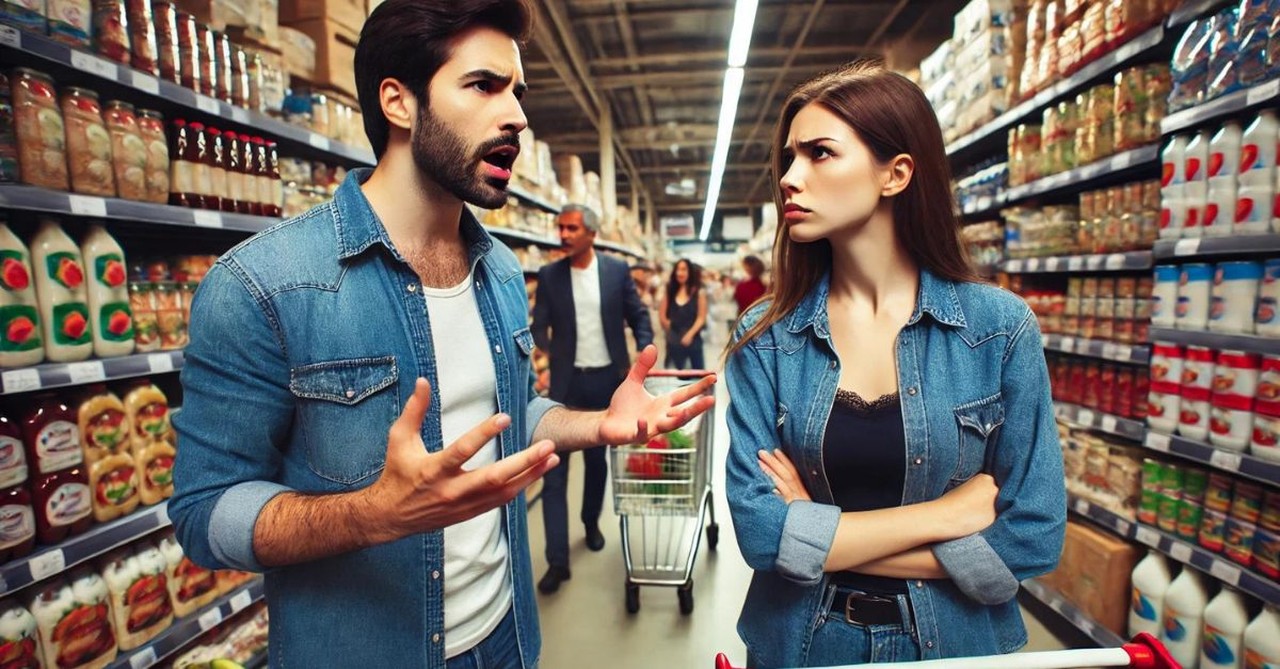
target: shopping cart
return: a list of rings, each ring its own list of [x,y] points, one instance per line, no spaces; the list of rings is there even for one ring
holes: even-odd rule
[[[626,570],[626,611],[636,613],[640,606],[639,586],[676,586],[680,612],[690,614],[694,607],[692,569],[700,543],[704,516],[711,516],[706,528],[707,546],[714,552],[718,542],[718,526],[715,522],[711,489],[712,443],[714,423],[714,406],[675,432],[655,438],[644,444],[611,447],[615,512],[620,516],[622,547]],[[646,378],[645,386],[652,394],[666,393],[698,380],[712,372],[697,370],[677,371],[655,370]]]
[[[991,656],[945,659],[900,663],[877,663],[857,665],[847,669],[1067,669],[1097,667],[1130,667],[1134,669],[1181,669],[1181,665],[1174,660],[1160,641],[1148,633],[1140,633],[1130,642],[1118,648],[1086,649],[1021,653]],[[715,669],[735,669],[724,654],[718,654],[715,661]]]

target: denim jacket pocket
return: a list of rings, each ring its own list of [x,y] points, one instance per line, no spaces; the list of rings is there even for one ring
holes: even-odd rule
[[[953,473],[948,487],[953,487],[971,478],[983,470],[986,464],[989,449],[994,448],[1000,429],[1005,419],[1002,397],[999,392],[992,396],[956,407],[954,411],[958,424],[958,439],[957,466]]]
[[[354,484],[383,468],[386,448],[385,434],[398,415],[400,401],[398,389],[398,366],[394,356],[329,361],[296,367],[291,370],[290,390],[298,399],[299,429],[303,429],[309,468],[323,479],[346,485]]]
[[[535,345],[534,339],[529,328],[525,327],[515,332],[513,336],[517,346],[517,350],[526,358],[531,356]]]

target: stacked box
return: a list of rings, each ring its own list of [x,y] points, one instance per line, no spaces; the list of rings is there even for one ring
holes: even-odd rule
[[[314,44],[314,71],[310,77],[301,71],[290,70],[290,74],[295,74],[323,88],[331,88],[350,95],[356,95],[354,68],[355,49],[360,33],[336,21],[324,19],[311,19],[292,23],[288,27],[310,39]],[[282,39],[298,39],[296,35],[287,36],[282,28]],[[286,62],[290,60],[290,48],[285,48]]]
[[[1008,109],[1010,64],[1009,29],[1016,17],[1014,0],[974,0],[957,14],[951,41],[955,56],[957,114],[954,125],[958,133],[965,133],[998,116]]]

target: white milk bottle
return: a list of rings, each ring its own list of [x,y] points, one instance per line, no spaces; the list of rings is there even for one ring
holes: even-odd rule
[[[1205,208],[1202,214],[1202,224],[1205,236],[1224,236],[1232,234],[1237,193],[1237,176],[1239,168],[1242,134],[1241,126],[1234,121],[1229,121],[1214,135],[1210,143],[1210,154],[1207,171],[1208,181],[1208,192]]]
[[[1225,585],[1219,594],[1210,601],[1204,612],[1204,629],[1200,662],[1201,669],[1241,669],[1243,665],[1243,639],[1246,627],[1249,622],[1247,610],[1240,593]]]
[[[1204,610],[1208,598],[1202,578],[1196,570],[1185,566],[1166,592],[1163,616],[1163,631],[1161,638],[1173,658],[1185,669],[1197,669],[1200,657]]]
[[[1172,580],[1168,563],[1164,556],[1154,551],[1148,551],[1148,556],[1138,563],[1131,575],[1132,590],[1128,632],[1130,637],[1146,632],[1158,637],[1160,633],[1162,616],[1165,596]]]
[[[1244,668],[1249,669],[1280,669],[1280,616],[1275,607],[1268,605],[1246,628],[1244,636],[1245,658]]]
[[[93,352],[92,329],[88,307],[82,256],[78,247],[56,222],[44,218],[32,242],[32,264],[35,271],[37,293],[44,327],[46,358],[54,362],[73,362],[87,359]]]
[[[133,353],[135,345],[133,321],[130,308],[126,263],[123,250],[102,224],[92,224],[82,242],[82,254],[90,275],[88,279],[88,302],[93,334],[94,352],[100,358],[116,357]]]
[[[1186,180],[1184,189],[1187,211],[1186,219],[1181,236],[1191,238],[1204,236],[1203,220],[1208,198],[1208,169],[1210,141],[1208,130],[1196,134],[1187,145],[1184,156],[1184,172]]]
[[[1242,136],[1235,222],[1236,232],[1240,234],[1264,234],[1272,230],[1273,204],[1275,192],[1275,177],[1277,157],[1278,126],[1275,111],[1265,110],[1247,127]]]
[[[33,283],[29,250],[4,222],[0,222],[0,368],[30,366],[42,362],[45,355],[38,304]]]
[[[1189,140],[1188,135],[1175,135],[1164,148],[1162,154],[1161,203],[1161,212],[1159,238],[1170,239],[1180,237],[1185,224],[1186,214],[1185,185],[1185,150]]]

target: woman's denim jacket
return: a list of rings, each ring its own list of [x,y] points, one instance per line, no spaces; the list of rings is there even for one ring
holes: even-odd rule
[[[1012,652],[1026,643],[1026,633],[1015,596],[1019,581],[1054,570],[1062,548],[1066,511],[1062,460],[1038,322],[1025,303],[1015,295],[990,285],[951,282],[922,270],[916,309],[898,337],[895,351],[906,441],[903,505],[932,500],[981,471],[993,474],[999,486],[996,522],[981,533],[932,546],[949,579],[909,581],[909,595],[916,620],[916,633],[923,659]],[[731,443],[727,466],[727,492],[740,549],[755,572],[738,625],[739,633],[761,666],[791,667],[847,664],[851,658],[809,656],[812,633],[825,620],[827,581],[823,569],[840,516],[821,460],[824,436],[842,365],[831,343],[827,307],[829,275],[790,313],[732,356],[725,371],[731,399],[728,414]],[[813,500],[783,503],[758,465],[757,450],[780,447],[793,459]],[[764,314],[765,303],[747,312],[737,330],[738,339]]]

